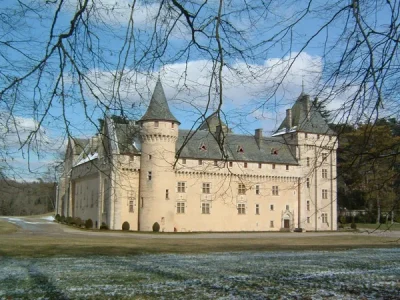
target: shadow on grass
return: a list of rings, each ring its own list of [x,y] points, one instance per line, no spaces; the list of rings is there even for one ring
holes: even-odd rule
[[[69,299],[66,295],[55,286],[48,277],[39,271],[37,267],[33,264],[32,264],[28,266],[28,273],[32,281],[36,288],[42,292],[43,292],[43,295],[41,295],[41,298],[48,299],[56,299],[65,300]]]

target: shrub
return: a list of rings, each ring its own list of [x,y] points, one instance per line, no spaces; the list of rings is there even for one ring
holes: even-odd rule
[[[153,232],[159,232],[160,230],[160,226],[158,222],[155,222],[152,227]]]
[[[122,230],[125,231],[129,231],[130,227],[130,225],[126,220],[122,225]]]
[[[104,222],[103,221],[100,227],[100,230],[108,230],[109,229],[106,223]]]
[[[86,229],[90,229],[93,228],[93,222],[89,217],[89,219],[85,221],[85,227]]]
[[[353,221],[351,224],[351,228],[355,230],[356,228],[357,230],[357,226],[355,222]]]
[[[55,219],[57,222],[61,222],[60,221],[61,216],[58,214],[56,214]]]
[[[60,222],[63,223],[67,220],[66,219],[65,216],[61,216],[60,218]]]
[[[81,218],[77,217],[78,218],[75,218],[74,222],[77,227],[81,227],[83,224],[83,220],[82,222]]]
[[[74,219],[72,217],[68,216],[66,219],[66,223],[69,225],[75,224],[74,223]]]

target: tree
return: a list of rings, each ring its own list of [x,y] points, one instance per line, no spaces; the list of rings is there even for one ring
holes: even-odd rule
[[[99,131],[97,120],[107,111],[131,118],[139,117],[141,104],[146,100],[149,81],[160,75],[176,90],[176,98],[183,106],[183,110],[192,110],[194,128],[213,109],[221,120],[223,105],[238,93],[237,86],[257,86],[244,104],[235,108],[229,116],[239,126],[252,112],[263,118],[269,118],[269,111],[277,109],[282,98],[286,98],[288,89],[304,78],[307,88],[325,104],[341,99],[338,112],[334,117],[344,122],[363,120],[372,124],[379,117],[383,109],[391,109],[397,115],[398,69],[399,1],[358,0],[314,1],[201,1],[197,2],[181,0],[116,2],[83,0],[59,1],[20,0],[3,4],[3,17],[0,22],[3,33],[0,40],[0,119],[3,136],[16,139],[14,145],[1,140],[0,155],[10,167],[16,152],[41,156],[51,144],[46,137],[46,127],[50,127],[67,136],[81,134],[81,126],[75,124],[74,114],[81,110],[87,123]],[[21,126],[28,120],[32,121],[29,126]]]
[[[378,124],[384,124],[374,126],[367,124],[360,125],[357,129],[342,136],[341,150],[339,153],[339,173],[349,192],[348,195],[357,195],[362,197],[364,201],[364,205],[368,210],[376,212],[376,223],[379,224],[382,210],[386,212],[392,212],[398,205],[399,200],[396,194],[396,184],[400,177],[397,167],[400,159],[398,153],[400,146],[400,138],[397,136],[393,136],[392,130],[388,124],[381,120]]]

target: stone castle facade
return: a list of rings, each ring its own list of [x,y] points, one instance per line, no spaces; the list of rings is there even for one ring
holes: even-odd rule
[[[337,230],[336,161],[337,140],[335,133],[331,131],[317,108],[313,106],[308,95],[302,93],[291,109],[287,110],[286,117],[273,137],[264,137],[261,129],[257,129],[253,136],[233,134],[215,113],[206,119],[197,131],[183,130],[179,128],[180,123],[171,113],[160,81],[158,81],[147,111],[139,121],[118,123],[109,118],[105,118],[102,133],[90,139],[69,139],[64,165],[64,172],[58,186],[57,211],[60,215],[78,217],[84,220],[91,219],[98,229],[103,222],[111,229],[121,230],[123,222],[129,222],[131,230],[151,231],[154,223],[159,223],[161,231],[169,232],[212,231],[272,231],[302,229],[309,231]]]

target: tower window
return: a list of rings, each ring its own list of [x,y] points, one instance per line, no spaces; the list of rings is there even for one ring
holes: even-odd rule
[[[307,166],[310,166],[310,159],[311,158],[307,157],[306,162],[307,162]]]
[[[132,200],[130,201],[129,202],[129,212],[132,213],[134,212],[134,201]]]
[[[165,197],[167,201],[169,198],[169,191],[167,188],[166,190]]]
[[[174,128],[175,127],[175,123],[173,121],[171,124],[171,128]]]
[[[152,172],[150,171],[148,171],[148,179],[149,181],[152,180]]]
[[[211,184],[209,183],[203,183],[202,186],[202,190],[203,194],[210,194]]]
[[[260,209],[259,204],[256,204],[256,208],[255,206],[256,210],[256,215],[259,215],[260,213]]]
[[[289,165],[286,165],[286,170],[289,170]]]
[[[230,161],[229,163],[229,167],[233,167],[233,162]]]
[[[198,159],[198,165],[202,165],[203,163],[204,162],[200,159],[199,161]]]
[[[179,193],[185,193],[186,191],[186,182],[178,182],[177,191]]]
[[[278,186],[273,186],[272,189],[272,195],[277,196],[279,195],[279,190]]]
[[[309,200],[306,202],[307,206],[307,211],[310,211],[310,201]]]
[[[247,168],[248,165],[247,162],[244,162],[244,168]]]
[[[326,169],[322,169],[322,178],[327,179],[328,170]]]
[[[270,211],[274,211],[274,205],[272,203],[270,206]]]
[[[258,163],[258,168],[262,169],[260,168],[262,168],[262,163]]]
[[[260,193],[260,186],[258,185],[257,184],[255,188],[256,194],[257,195],[261,194]]]
[[[157,128],[159,127],[159,121],[155,121],[154,123],[154,127]]]
[[[326,189],[322,189],[322,199],[328,199],[328,190]]]
[[[186,159],[182,159],[182,164],[186,164]]]
[[[310,180],[308,177],[306,180],[306,187],[309,188],[310,188]]]
[[[238,185],[238,194],[241,195],[245,195],[246,193],[246,188],[244,184],[240,183]]]
[[[275,169],[276,165],[274,164],[272,164],[272,169]]]

